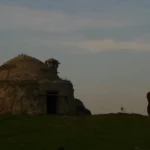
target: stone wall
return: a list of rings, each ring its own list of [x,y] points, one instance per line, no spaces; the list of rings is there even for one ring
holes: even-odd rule
[[[59,92],[58,107],[58,111],[57,109],[58,114],[64,114],[75,115],[76,111],[74,95],[74,91],[73,86],[70,82],[64,80],[52,81],[46,80],[42,80],[38,82],[39,84],[40,89],[41,93],[45,93],[48,90],[52,90],[57,91]]]
[[[40,93],[38,85],[38,83],[33,81],[0,81],[0,113],[2,114],[7,113],[18,114],[16,113],[34,114],[44,114],[46,113],[46,109],[45,100],[40,97]]]
[[[49,90],[54,90],[59,92],[59,96],[57,106],[57,113],[61,115],[75,115],[76,113],[76,109],[74,96],[74,92],[72,84],[67,81],[59,80],[61,81],[51,81],[47,80],[35,81],[37,80],[29,81],[25,80],[19,81],[8,80],[2,81],[0,81],[0,113],[2,114],[7,113],[11,113],[15,114],[19,113],[32,114],[46,114],[47,109],[46,102],[46,91]]]

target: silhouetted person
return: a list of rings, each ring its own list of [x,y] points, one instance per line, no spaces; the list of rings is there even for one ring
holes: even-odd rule
[[[147,112],[150,117],[150,104],[148,104],[147,108]]]
[[[150,117],[150,92],[148,92],[147,95],[148,104],[147,108],[147,112]]]
[[[121,112],[121,113],[125,113],[125,111],[124,107],[122,107],[120,108]]]

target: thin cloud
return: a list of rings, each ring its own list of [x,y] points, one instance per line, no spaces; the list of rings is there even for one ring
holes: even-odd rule
[[[89,40],[73,42],[66,43],[62,43],[63,45],[68,46],[78,46],[79,48],[83,48],[88,51],[91,52],[109,51],[116,50],[134,50],[139,51],[148,50],[149,52],[150,48],[150,44],[145,42],[135,41],[122,41],[111,39],[105,39],[101,40]]]
[[[69,51],[96,52],[102,51],[123,50],[150,50],[150,44],[144,40],[132,41],[121,41],[112,39],[108,37],[103,40],[98,40],[100,39],[95,40],[91,39],[92,40],[86,40],[86,37],[82,33],[76,32],[86,28],[86,29],[91,28],[95,28],[98,30],[109,29],[109,31],[115,29],[120,28],[124,29],[130,27],[134,27],[142,25],[144,22],[137,17],[136,16],[134,20],[128,16],[122,16],[118,14],[117,17],[112,14],[101,12],[87,12],[71,13],[71,14],[59,11],[59,10],[52,11],[40,9],[36,9],[25,7],[26,6],[0,4],[0,30],[7,38],[1,38],[1,49],[16,49],[15,51],[19,51],[20,47],[24,47],[24,49],[32,49],[40,47],[47,50],[51,47],[59,47],[59,51],[65,51],[64,49],[69,47],[71,50]],[[17,50],[18,42],[20,46]],[[102,34],[100,38],[103,38]],[[129,35],[135,33],[130,33]],[[113,33],[111,37],[113,37]],[[15,38],[11,38],[15,36]]]
[[[12,29],[25,29],[23,28],[30,29],[34,29],[48,31],[62,32],[66,32],[74,30],[77,30],[81,28],[91,28],[89,27],[98,28],[122,28],[128,26],[132,26],[136,25],[137,21],[130,21],[119,18],[120,19],[111,19],[109,16],[107,17],[108,14],[102,13],[81,13],[83,12],[73,14],[65,13],[57,10],[53,11],[44,10],[38,9],[32,9],[30,8],[17,5],[2,5],[1,3],[0,8],[0,20],[2,20],[0,23],[0,28],[1,30]]]

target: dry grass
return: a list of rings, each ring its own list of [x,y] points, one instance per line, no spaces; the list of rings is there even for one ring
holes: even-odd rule
[[[144,150],[148,150],[150,147],[150,119],[149,117],[132,114],[133,115],[121,114],[111,114],[107,115],[100,115],[84,117],[69,117],[47,116],[28,117],[22,116],[8,116],[10,115],[0,117],[0,137],[1,149],[10,150],[14,149],[15,150],[34,150],[32,149],[41,150],[56,150],[60,147],[64,147],[67,150],[137,150],[135,149]]]

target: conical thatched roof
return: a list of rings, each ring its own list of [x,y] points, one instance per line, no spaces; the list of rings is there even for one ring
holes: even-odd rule
[[[0,67],[0,80],[38,80],[47,79],[51,80],[51,73],[47,65],[39,60],[30,56],[22,54],[8,61],[1,66]],[[57,76],[56,79],[58,78]]]

